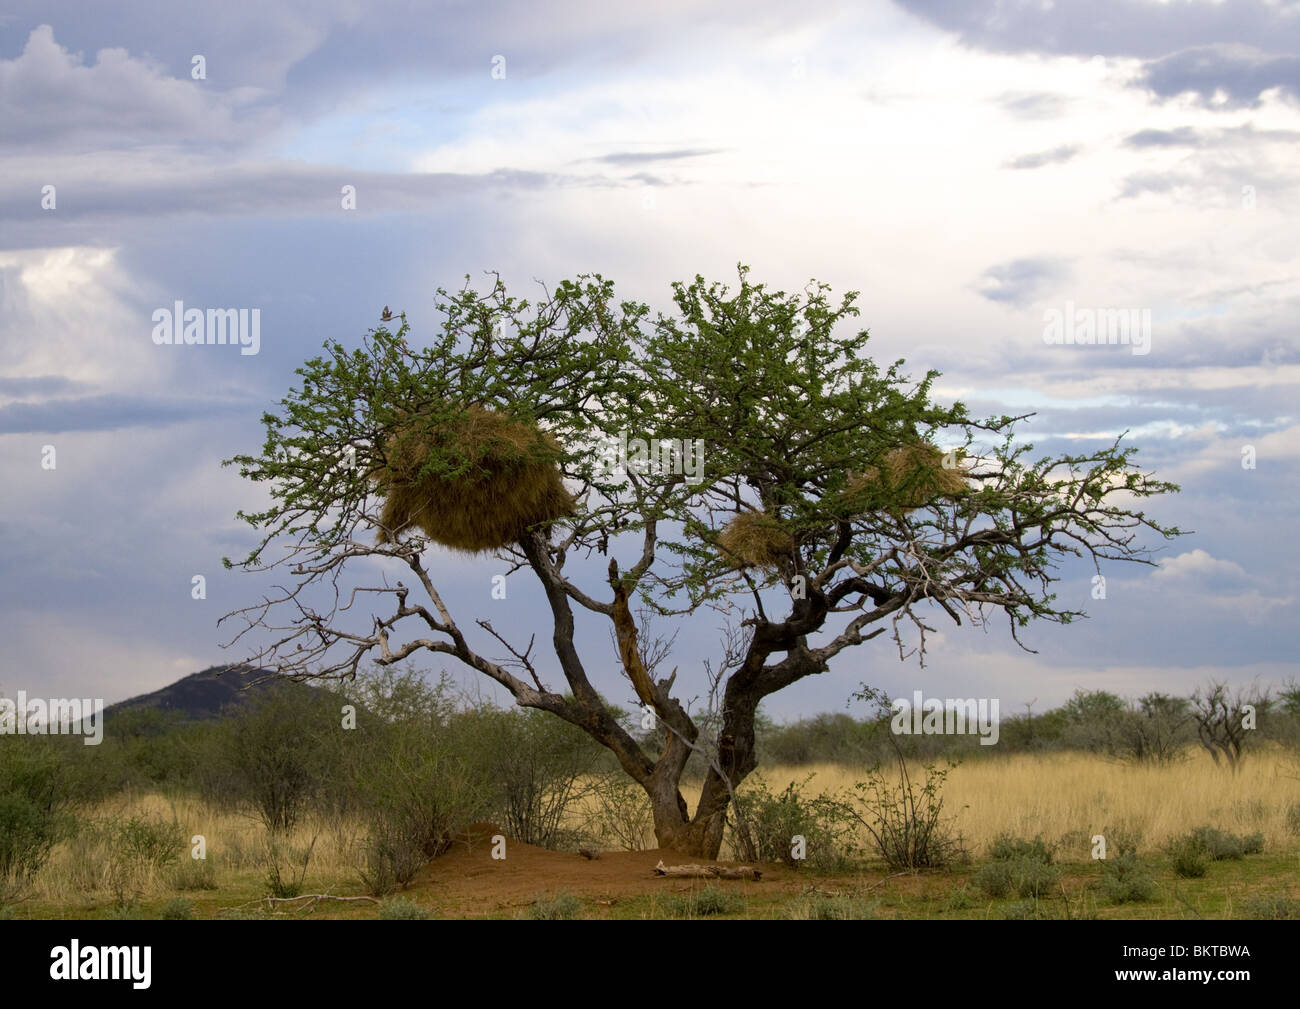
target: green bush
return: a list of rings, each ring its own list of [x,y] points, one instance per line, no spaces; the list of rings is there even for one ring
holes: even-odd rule
[[[193,915],[193,903],[184,897],[174,897],[167,901],[160,910],[159,916],[161,920],[190,920]]]
[[[65,758],[67,748],[57,745],[62,739],[26,738],[4,735],[0,739],[0,903],[7,894],[14,897],[44,865],[54,846],[73,832],[75,825],[72,809],[82,790],[71,761]]]
[[[825,871],[842,867],[856,851],[851,839],[852,827],[851,818],[842,804],[825,795],[807,796],[803,791],[811,779],[811,775],[801,783],[791,782],[781,794],[773,794],[759,775],[746,782],[738,797],[733,836],[742,859],[782,863],[791,868],[811,867]],[[804,838],[804,859],[795,858],[794,839],[797,835]]]
[[[666,903],[668,913],[677,917],[702,917],[716,915],[736,914],[744,910],[746,905],[744,898],[734,892],[709,886],[692,893],[672,896]]]
[[[1048,864],[1052,863],[1054,856],[1054,848],[1045,843],[1040,834],[1030,841],[1004,833],[995,838],[988,850],[988,857],[996,861],[1007,861],[1024,858]]]
[[[1022,898],[1035,899],[1043,896],[1057,884],[1061,871],[1051,863],[1055,852],[1039,835],[1032,842],[1003,833],[993,841],[988,852],[991,861],[980,867],[975,874],[974,881],[989,897],[1000,898],[1014,891]]]
[[[1101,891],[1105,897],[1114,903],[1141,902],[1152,900],[1156,893],[1155,879],[1132,851],[1127,851],[1115,858],[1102,861]]]
[[[1175,873],[1182,878],[1200,878],[1206,875],[1210,861],[1210,856],[1194,842],[1186,838],[1172,842],[1166,847]]]
[[[973,881],[987,896],[997,899],[1007,896],[1012,890],[1014,883],[1011,866],[1007,860],[996,860],[981,865],[973,875]]]
[[[1210,861],[1237,860],[1248,854],[1257,854],[1263,850],[1264,840],[1262,833],[1245,836],[1240,836],[1208,826],[1203,826],[1194,829],[1187,834],[1169,839],[1166,848],[1176,873],[1185,878],[1199,878],[1205,875]]]
[[[380,907],[379,916],[380,920],[426,920],[430,918],[430,911],[409,899],[404,897],[398,897],[384,902]]]
[[[1243,904],[1241,917],[1249,919],[1264,920],[1300,920],[1300,901],[1283,894],[1256,894],[1248,898]]]
[[[808,916],[809,920],[873,920],[877,918],[875,905],[847,896],[828,897],[821,895],[812,901]]]
[[[553,896],[539,897],[532,906],[529,916],[534,920],[571,920],[577,918],[581,910],[581,901],[576,896],[569,894],[559,894]]]

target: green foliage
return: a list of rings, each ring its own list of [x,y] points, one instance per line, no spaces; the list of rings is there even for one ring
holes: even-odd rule
[[[269,896],[277,898],[295,898],[302,894],[303,884],[315,843],[315,837],[307,846],[295,845],[282,836],[267,834],[264,856],[266,870],[265,883]]]
[[[731,891],[712,886],[681,895],[672,895],[664,902],[669,915],[685,918],[737,914],[745,909],[746,903],[743,897]]]
[[[204,790],[208,798],[222,804],[249,808],[259,816],[268,831],[285,834],[295,827],[312,800],[320,796],[329,782],[338,780],[342,770],[338,757],[338,735],[343,733],[337,700],[333,694],[292,683],[279,683],[266,690],[258,699],[242,709],[215,734],[204,765]]]
[[[1242,904],[1241,917],[1248,919],[1263,920],[1300,920],[1300,901],[1283,894],[1253,894]]]
[[[75,829],[73,806],[83,793],[76,766],[59,739],[0,735],[0,898],[7,892],[17,893],[46,862],[53,847]]]
[[[1131,850],[1102,861],[1102,877],[1100,885],[1101,891],[1106,898],[1117,904],[1129,902],[1145,902],[1153,899],[1156,893],[1156,882],[1149,870]]]
[[[590,783],[589,794],[590,811],[583,832],[601,844],[633,851],[643,850],[653,842],[653,812],[644,789],[619,770],[594,776]]]
[[[956,764],[941,769],[933,763],[926,764],[924,782],[914,782],[904,752],[891,732],[887,737],[893,747],[892,770],[887,775],[880,764],[872,768],[865,779],[855,785],[855,796],[842,806],[867,831],[878,853],[890,868],[896,870],[946,867],[966,857],[961,839],[955,832],[952,820],[944,815],[943,789],[947,777]],[[864,685],[852,697],[875,706],[875,721],[882,723],[888,719],[890,701],[882,691]]]
[[[170,899],[164,904],[159,913],[159,919],[164,920],[190,920],[193,916],[193,905],[191,901],[182,897],[175,897]]]
[[[857,852],[852,838],[853,820],[843,804],[827,795],[808,796],[803,793],[813,778],[811,774],[801,783],[791,782],[781,794],[773,794],[762,777],[756,776],[746,781],[737,797],[738,805],[733,833],[743,859],[782,863],[792,868],[810,867],[824,871],[841,867]],[[794,836],[804,837],[804,859],[795,858]]]
[[[1026,859],[1051,865],[1055,856],[1054,848],[1046,843],[1039,834],[1031,841],[1005,833],[995,838],[988,848],[988,858],[998,861],[1008,861],[1016,859]]]
[[[545,848],[570,847],[576,838],[563,827],[567,808],[579,797],[583,777],[594,770],[604,755],[603,748],[581,730],[538,709],[499,709],[483,706],[463,716],[469,721],[468,729],[484,757],[489,778],[496,786],[492,799],[499,822],[511,838]]]
[[[572,894],[563,893],[555,895],[539,897],[531,907],[530,916],[533,920],[570,920],[578,918],[581,911],[581,900]]]
[[[1170,842],[1166,849],[1175,873],[1182,878],[1200,878],[1206,875],[1211,859],[1205,851],[1187,838]]]
[[[1260,833],[1244,836],[1237,835],[1208,826],[1197,827],[1187,834],[1171,839],[1166,847],[1180,875],[1186,874],[1177,868],[1179,864],[1194,870],[1186,875],[1198,876],[1204,875],[1204,871],[1195,872],[1195,867],[1202,862],[1240,859],[1249,854],[1256,854],[1262,851],[1264,846],[1264,835]]]
[[[1044,896],[1058,883],[1060,870],[1053,864],[1054,850],[1039,836],[1030,841],[1004,833],[994,840],[988,851],[990,861],[979,867],[974,876],[974,882],[990,897],[1002,897],[1013,891],[1023,898],[1035,900]]]
[[[380,907],[379,916],[380,920],[426,920],[432,917],[428,909],[405,897],[397,897],[383,902]]]

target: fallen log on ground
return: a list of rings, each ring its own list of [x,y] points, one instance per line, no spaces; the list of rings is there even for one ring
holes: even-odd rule
[[[733,879],[751,879],[756,881],[761,878],[761,870],[746,866],[723,866],[691,864],[666,867],[661,859],[652,871],[658,876],[678,878]]]

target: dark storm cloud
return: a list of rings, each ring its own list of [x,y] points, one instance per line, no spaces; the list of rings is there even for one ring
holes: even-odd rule
[[[174,398],[148,397],[113,394],[77,398],[44,400],[36,403],[16,403],[0,407],[0,434],[33,433],[58,433],[72,431],[103,431],[142,426],[148,427],[248,412],[248,404],[225,402],[207,402],[192,397]]]
[[[1026,307],[1068,275],[1068,267],[1059,260],[1041,257],[1019,259],[990,267],[982,275],[977,284],[979,292],[989,300],[1006,303],[1018,307]]]
[[[1046,52],[1090,57],[1096,55],[1156,59],[1181,50],[1206,45],[1233,43],[1255,46],[1266,52],[1294,52],[1300,44],[1300,28],[1293,10],[1267,0],[1238,0],[1232,3],[1156,3],[1149,0],[1062,0],[1049,4],[1030,0],[894,0],[900,6],[942,28],[957,33],[966,44],[1000,52]]]
[[[1188,93],[1196,94],[1202,103],[1223,108],[1253,107],[1259,104],[1262,93],[1276,87],[1293,100],[1300,98],[1300,55],[1272,55],[1246,46],[1219,44],[1183,50],[1145,64],[1139,83],[1161,98],[1169,98]],[[1221,103],[1212,101],[1218,92],[1226,97]]]
[[[83,384],[58,375],[45,375],[30,377],[10,377],[0,376],[0,396],[25,399],[70,392]]]
[[[1239,0],[1233,3],[1154,3],[1149,0],[1062,0],[1049,4],[1026,0],[895,0],[900,6],[940,27],[955,33],[968,45],[999,52],[1037,52],[1085,57],[1100,56],[1135,57],[1147,61],[1135,83],[1164,98],[1192,91],[1206,101],[1220,88],[1229,97],[1223,108],[1254,105],[1263,91],[1280,86],[1293,100],[1300,95],[1300,22],[1294,7],[1261,0]]]
[[[1076,145],[1063,145],[1050,150],[1020,156],[1009,161],[1005,166],[1010,169],[1020,170],[1035,169],[1050,164],[1066,162],[1074,158],[1082,148]]]

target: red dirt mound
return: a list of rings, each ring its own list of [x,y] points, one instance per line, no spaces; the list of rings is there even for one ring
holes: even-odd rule
[[[653,868],[661,860],[668,865],[688,863],[730,865],[741,863],[705,860],[665,849],[602,852],[599,858],[591,861],[574,851],[552,851],[506,838],[504,845],[505,858],[493,859],[493,837],[505,835],[495,824],[475,824],[457,838],[450,851],[429,863],[417,876],[412,889],[429,892],[447,917],[493,914],[530,905],[540,896],[564,892],[610,904],[623,897],[653,893],[673,894],[692,891],[707,885],[723,886],[740,892],[792,882],[792,872],[781,865],[760,864],[764,878],[758,882],[669,879],[654,875]]]

